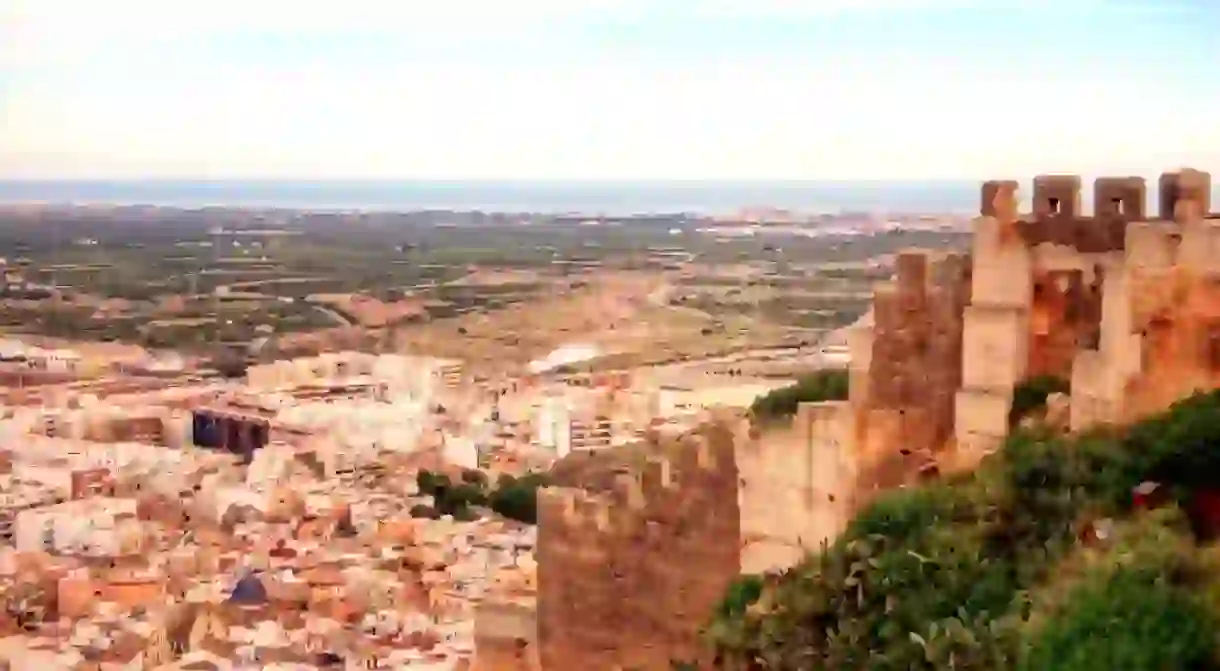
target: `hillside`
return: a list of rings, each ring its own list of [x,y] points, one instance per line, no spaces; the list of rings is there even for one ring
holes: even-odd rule
[[[1220,669],[1220,640],[1213,633],[1220,622],[1220,554],[1210,540],[1218,527],[1214,492],[1220,489],[1220,391],[1184,399],[1165,413],[1127,428],[1067,438],[1030,432],[1018,433],[969,476],[891,492],[860,514],[836,543],[782,575],[747,577],[732,591],[706,632],[723,668],[737,670],[879,669],[1012,669],[1036,671]]]

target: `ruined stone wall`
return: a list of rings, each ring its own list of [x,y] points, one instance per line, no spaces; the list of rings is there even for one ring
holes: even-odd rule
[[[739,437],[737,441],[737,461],[740,474],[740,497],[742,548],[742,572],[754,574],[790,567],[838,535],[854,511],[855,468],[852,435],[855,426],[849,402],[801,403],[790,426],[765,427],[755,438]]]
[[[996,181],[983,184],[980,216],[975,223],[971,298],[965,316],[962,388],[956,399],[956,442],[960,449],[981,453],[991,450],[1008,434],[1007,415],[1014,386],[1030,376],[1051,375],[1073,379],[1073,390],[1083,389],[1082,403],[1073,402],[1073,422],[1113,421],[1125,413],[1124,375],[1118,368],[1131,368],[1128,338],[1131,305],[1118,293],[1147,293],[1127,270],[1133,228],[1155,224],[1136,223],[1147,219],[1145,182],[1137,177],[1109,177],[1095,180],[1092,216],[1085,216],[1081,204],[1081,178],[1064,174],[1035,177],[1031,214],[1017,213],[1016,181]],[[1160,218],[1199,218],[1210,206],[1210,181],[1205,173],[1187,170],[1163,175],[1160,181]],[[1175,392],[1165,391],[1162,398],[1178,393],[1184,384],[1195,384],[1188,373],[1186,382],[1174,382]],[[1161,336],[1161,348],[1168,347],[1168,336]]]
[[[538,586],[538,634],[542,669],[637,669],[641,671],[671,671],[671,660],[707,660],[698,633],[740,572],[740,514],[738,500],[738,477],[732,428],[720,425],[674,444],[659,446],[638,471],[620,474],[613,491],[597,494],[569,488],[549,488],[539,491]]]
[[[475,658],[471,671],[541,671],[538,654],[535,604],[484,602],[475,611]]]
[[[1079,350],[1097,348],[1100,338],[1103,273],[1093,268],[1083,269],[1071,269],[1035,270],[1030,318],[1029,350],[1026,376],[1053,376],[1070,379],[1073,361]]]
[[[858,488],[864,492],[898,485],[910,475],[916,461],[940,449],[953,434],[955,409],[954,398],[962,380],[963,310],[969,296],[970,260],[958,253],[934,257],[926,252],[904,252],[898,256],[896,280],[876,287],[873,304],[873,325],[869,336],[857,335],[853,353],[867,347],[867,373],[855,369],[851,399],[856,425],[854,438],[859,477]],[[856,388],[862,381],[866,389]]]
[[[1100,342],[1097,350],[1081,352],[1073,364],[1072,429],[1081,429],[1101,423],[1126,423],[1159,411],[1192,392],[1220,387],[1220,218],[1204,217],[1209,206],[1210,178],[1204,173],[1190,171],[1162,177],[1160,187],[1172,197],[1171,204],[1162,203],[1161,215],[1174,215],[1173,221],[1138,222],[1128,227],[1123,260],[1110,268],[1105,282]]]

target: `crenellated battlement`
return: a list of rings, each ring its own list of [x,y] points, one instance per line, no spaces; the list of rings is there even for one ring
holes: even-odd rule
[[[733,435],[726,427],[719,427],[706,432],[713,435],[690,433],[675,440],[652,444],[658,453],[650,454],[629,470],[616,475],[610,488],[600,491],[590,491],[569,487],[549,487],[538,490],[539,524],[562,525],[570,532],[610,534],[621,530],[639,521],[651,511],[670,506],[683,489],[704,487],[711,480],[735,477],[736,469]]]
[[[611,512],[614,506],[609,496],[603,493],[591,493],[576,488],[556,487],[548,487],[537,490],[539,525],[557,525],[584,532],[606,532],[610,530]]]
[[[1180,223],[1168,221],[1134,222],[1127,229],[1125,263],[1130,270],[1140,273],[1176,268],[1183,271],[1198,273],[1215,273],[1220,271],[1220,219],[1205,219],[1198,218]]]
[[[628,450],[622,454],[632,460],[598,491],[566,487],[543,488],[538,493],[539,629],[543,668],[669,668],[670,658],[697,659],[703,656],[698,630],[741,570],[739,486],[734,437],[736,427],[718,421],[678,438],[656,439],[642,446],[643,454]]]
[[[1018,182],[1010,180],[985,181],[981,189],[980,216],[1015,223],[1021,237],[1030,246],[1048,243],[1070,247],[1085,253],[1100,253],[1123,250],[1126,240],[1126,229],[1132,221],[1186,221],[1205,218],[1211,211],[1211,178],[1208,173],[1191,169],[1163,173],[1158,181],[1158,211],[1154,216],[1148,212],[1146,180],[1132,176],[1096,178],[1092,191],[1092,213],[1086,216],[1082,204],[1082,179],[1076,175],[1039,175],[1034,178],[1030,213],[1019,213]]]
[[[872,451],[869,445],[888,444],[901,440],[910,451],[936,450],[953,432],[953,395],[960,384],[962,312],[970,297],[973,269],[970,256],[960,253],[936,253],[923,250],[909,250],[897,255],[895,280],[874,287],[871,331],[858,341],[852,353],[851,403],[860,411],[861,427],[855,440],[864,451]]]

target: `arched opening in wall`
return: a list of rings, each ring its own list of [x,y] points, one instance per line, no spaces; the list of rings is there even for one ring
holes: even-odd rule
[[[1111,199],[1112,207],[1112,212],[1117,215],[1122,216],[1126,215],[1126,201],[1122,198],[1116,197]]]

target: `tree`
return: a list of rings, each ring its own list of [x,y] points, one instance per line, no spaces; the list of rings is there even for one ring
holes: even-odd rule
[[[245,376],[247,371],[248,365],[245,357],[229,351],[225,351],[215,356],[211,362],[212,367],[223,377],[228,378],[240,378]]]
[[[537,489],[548,484],[547,478],[541,474],[532,473],[520,478],[502,477],[489,498],[488,503],[492,510],[505,517],[529,524],[537,524]]]
[[[409,512],[410,516],[416,518],[435,519],[439,518],[439,514],[433,507],[422,504],[417,504],[411,508]]]
[[[464,469],[461,475],[462,481],[468,484],[475,485],[481,488],[486,488],[488,482],[486,474],[481,471],[473,469]]]

